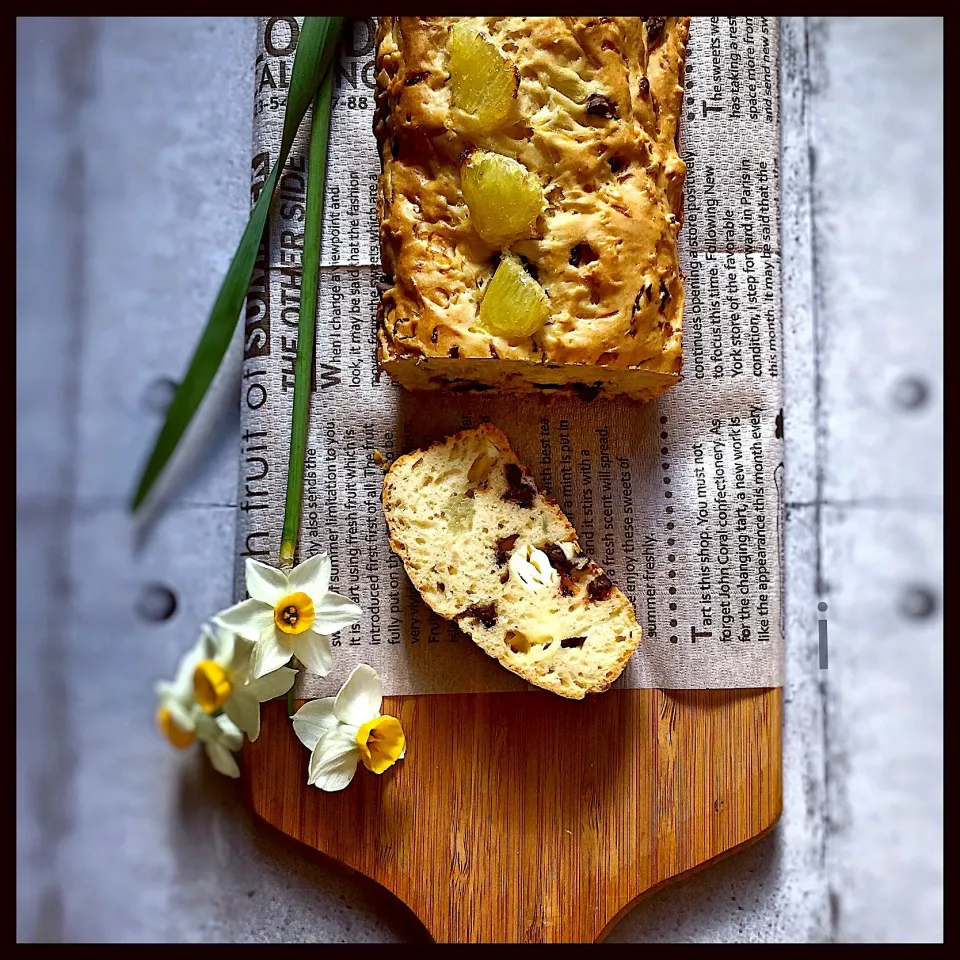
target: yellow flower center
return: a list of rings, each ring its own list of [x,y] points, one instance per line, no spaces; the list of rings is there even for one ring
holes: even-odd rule
[[[183,729],[175,722],[169,709],[165,707],[160,707],[156,713],[157,726],[175,748],[182,749],[191,745],[195,739],[195,732]]]
[[[301,591],[282,597],[275,607],[274,612],[274,623],[283,632],[289,634],[300,634],[307,630],[312,624],[315,614],[313,603],[311,597]]]
[[[213,660],[202,660],[195,669],[194,678],[194,693],[196,701],[206,713],[211,714],[221,707],[230,697],[232,690],[232,685],[224,669]]]
[[[359,727],[356,737],[356,742],[360,748],[362,761],[367,769],[377,774],[381,774],[393,765],[403,751],[405,743],[405,737],[399,720],[391,716],[380,716],[365,723]]]

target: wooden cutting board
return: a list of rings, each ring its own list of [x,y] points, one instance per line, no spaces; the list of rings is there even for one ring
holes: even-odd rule
[[[693,691],[626,690],[574,703],[543,692],[386,698],[382,712],[400,717],[408,738],[407,758],[379,777],[361,769],[344,792],[330,795],[306,785],[308,752],[295,738],[283,701],[264,705],[262,735],[246,747],[244,776],[252,809],[274,827],[377,881],[407,904],[439,942],[589,942],[601,939],[639,897],[759,838],[776,823],[782,808],[781,747],[782,689]]]

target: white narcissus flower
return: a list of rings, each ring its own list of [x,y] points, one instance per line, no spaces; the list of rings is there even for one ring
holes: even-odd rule
[[[287,667],[281,667],[257,679],[251,679],[251,663],[252,643],[219,626],[213,629],[204,624],[202,636],[203,658],[196,663],[193,674],[193,695],[200,707],[209,715],[221,710],[254,742],[260,733],[260,704],[285,694],[294,682],[297,671]]]
[[[209,716],[196,705],[195,710],[196,737],[203,743],[210,762],[219,773],[235,778],[240,777],[240,770],[232,754],[242,748],[243,733],[225,714],[214,718]]]
[[[158,699],[156,718],[158,727],[175,747],[182,749],[192,744],[196,738],[193,709],[196,705],[193,696],[193,676],[196,665],[203,658],[204,643],[202,638],[181,658],[174,681],[159,681],[154,688]]]
[[[203,637],[181,659],[174,682],[162,681],[156,685],[158,704],[156,718],[158,726],[173,746],[183,750],[198,740],[204,744],[209,759],[218,772],[234,778],[239,777],[240,772],[232,754],[242,746],[242,733],[226,715],[214,718],[207,715],[193,698],[193,682],[196,666],[201,662],[205,651],[205,641]]]
[[[381,716],[382,686],[380,678],[370,666],[361,663],[354,670],[336,697],[309,701],[293,717],[294,731],[302,743],[311,751],[307,783],[326,791],[341,791],[352,781],[358,761],[377,775],[382,773],[405,755],[405,737],[399,720],[391,716]]]
[[[246,562],[246,585],[250,598],[224,611],[214,618],[217,623],[254,643],[251,661],[251,677],[257,679],[285,665],[294,654],[308,670],[322,676],[328,673],[332,664],[329,636],[356,623],[363,611],[347,598],[329,591],[330,561],[326,554],[319,554],[305,561],[287,573],[250,558]]]

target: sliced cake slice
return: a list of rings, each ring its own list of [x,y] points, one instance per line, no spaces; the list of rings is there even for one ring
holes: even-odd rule
[[[407,574],[428,605],[442,617],[453,620],[488,654],[531,683],[573,700],[606,690],[621,673],[642,637],[631,603],[596,563],[582,554],[575,529],[554,501],[539,492],[527,469],[519,463],[505,435],[487,423],[396,459],[385,477],[382,500],[393,549],[403,561]]]

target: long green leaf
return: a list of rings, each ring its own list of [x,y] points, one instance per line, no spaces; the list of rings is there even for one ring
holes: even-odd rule
[[[331,68],[325,75],[314,103],[309,154],[299,317],[285,511],[279,558],[280,568],[292,567],[299,532],[303,494],[304,463],[309,419],[310,379],[314,353],[318,281],[328,139],[334,80],[334,72]]]
[[[186,373],[166,413],[166,417],[141,477],[130,507],[134,511],[141,505],[170,458],[199,406],[221,364],[244,303],[276,185],[303,117],[333,59],[344,17],[305,17],[298,41],[287,100],[280,151],[253,210]]]

